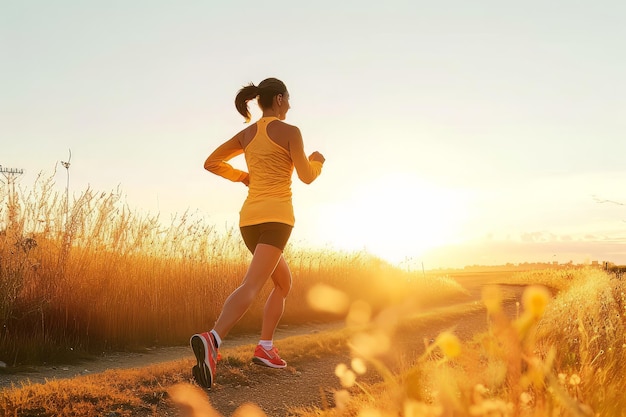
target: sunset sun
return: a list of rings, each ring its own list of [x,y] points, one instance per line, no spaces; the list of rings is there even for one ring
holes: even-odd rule
[[[342,202],[323,207],[323,217],[327,223],[328,240],[341,249],[357,250],[364,249],[393,263],[398,263],[408,258],[418,257],[426,250],[449,243],[457,239],[465,216],[462,196],[449,189],[439,188],[410,177],[402,179],[382,177],[364,185],[347,194]]]

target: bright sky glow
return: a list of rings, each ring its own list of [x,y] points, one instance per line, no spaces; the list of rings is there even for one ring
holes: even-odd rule
[[[409,258],[429,268],[528,261],[606,260],[626,264],[626,102],[625,3],[618,1],[533,1],[527,2],[465,1],[305,2],[278,0],[271,3],[149,0],[96,2],[38,0],[0,3],[0,165],[26,169],[19,185],[29,188],[38,172],[56,173],[59,189],[65,189],[65,170],[59,165],[72,149],[71,190],[76,195],[89,186],[102,192],[122,188],[131,207],[168,217],[189,209],[220,225],[236,225],[246,188],[206,173],[201,165],[212,149],[245,126],[233,105],[235,93],[244,84],[271,76],[283,79],[290,91],[292,109],[287,121],[301,128],[308,153],[318,149],[328,159],[322,176],[313,185],[293,184],[297,221],[292,243],[368,250],[395,262]]]

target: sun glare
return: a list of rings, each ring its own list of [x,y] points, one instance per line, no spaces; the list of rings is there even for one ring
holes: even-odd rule
[[[414,178],[386,178],[378,179],[354,190],[343,201],[325,206],[323,216],[327,232],[333,235],[327,236],[333,245],[341,249],[354,250],[364,249],[388,261],[396,264],[419,257],[426,250],[450,243],[456,240],[465,215],[461,195],[451,190],[440,188],[418,181]]]

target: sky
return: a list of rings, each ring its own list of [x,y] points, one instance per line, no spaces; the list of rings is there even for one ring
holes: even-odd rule
[[[626,49],[626,3],[619,1],[400,1],[237,1],[17,1],[0,0],[0,166],[25,169],[17,184],[23,189],[31,188],[38,173],[54,175],[59,190],[64,191],[70,173],[70,194],[75,197],[89,188],[104,192],[122,190],[125,202],[139,213],[154,213],[167,220],[186,211],[224,229],[236,227],[246,188],[204,171],[203,162],[213,149],[246,126],[234,106],[234,97],[243,84],[279,77],[289,88],[291,109],[286,121],[301,128],[307,153],[317,150],[327,158],[322,174],[312,185],[301,184],[294,175],[295,228],[290,242],[294,246],[367,251],[395,263],[433,268],[527,262],[589,262],[595,260],[626,264]],[[68,160],[71,149],[71,167],[66,171],[59,163]],[[255,103],[250,103],[254,121],[260,114]],[[232,163],[245,168],[242,157]]]

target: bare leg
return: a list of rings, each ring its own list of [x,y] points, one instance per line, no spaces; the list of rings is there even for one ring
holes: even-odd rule
[[[291,288],[292,277],[288,265],[282,256],[281,256],[272,276],[271,276],[275,286],[269,296],[265,305],[263,319],[261,334],[261,340],[273,340],[275,330],[284,311],[284,306],[285,300]]]
[[[253,258],[244,278],[243,282],[225,301],[222,311],[215,324],[214,329],[223,339],[232,328],[241,318],[247,311],[267,280],[274,272],[282,254],[281,250],[273,246],[265,244],[257,244]]]

